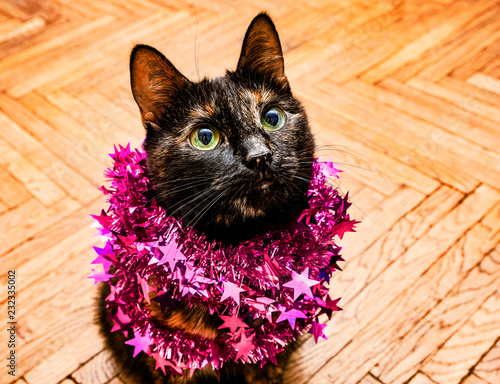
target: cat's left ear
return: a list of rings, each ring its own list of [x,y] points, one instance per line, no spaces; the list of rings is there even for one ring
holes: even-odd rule
[[[280,41],[274,24],[269,16],[265,13],[260,13],[252,21],[246,33],[243,44],[237,68],[237,71],[254,73],[263,75],[268,78],[271,78],[284,87],[288,88],[289,86],[284,70],[284,61]]]

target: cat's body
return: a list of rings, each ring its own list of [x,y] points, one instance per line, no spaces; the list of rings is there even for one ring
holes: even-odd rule
[[[288,228],[295,223],[298,215],[307,204],[306,193],[311,179],[314,144],[305,113],[299,101],[293,97],[285,74],[281,46],[273,23],[266,14],[259,14],[247,30],[236,72],[227,72],[224,77],[194,83],[185,78],[164,56],[153,48],[142,45],[135,46],[131,56],[131,80],[134,97],[139,107],[147,134],[144,144],[151,179],[155,187],[155,199],[169,214],[179,217],[212,240],[231,245],[269,231]],[[279,355],[277,367],[269,363],[261,370],[259,365],[228,362],[220,371],[213,371],[208,368],[196,371],[193,377],[167,375],[155,370],[154,360],[144,355],[133,358],[122,334],[108,332],[111,327],[104,300],[108,293],[105,288],[101,291],[100,318],[104,334],[119,363],[139,374],[143,383],[280,383],[284,366],[292,345]],[[214,339],[218,334],[219,318],[208,314],[206,309],[201,307],[190,308],[181,304],[164,312],[154,303],[147,306],[152,321],[158,326]]]

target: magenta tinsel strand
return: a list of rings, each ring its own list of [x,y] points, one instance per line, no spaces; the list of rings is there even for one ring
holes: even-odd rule
[[[145,351],[158,361],[166,358],[172,365],[170,371],[198,369],[210,363],[217,370],[230,359],[248,362],[276,362],[275,355],[304,331],[312,332],[316,340],[321,336],[324,325],[319,324],[318,315],[339,310],[335,300],[331,300],[326,285],[341,260],[339,247],[334,240],[335,235],[342,238],[345,232],[354,231],[355,220],[350,219],[347,213],[350,203],[326,182],[328,176],[337,176],[338,171],[331,162],[315,162],[309,190],[309,208],[304,210],[296,225],[288,230],[269,233],[238,245],[225,247],[218,243],[209,242],[192,228],[184,226],[179,219],[167,216],[165,210],[149,197],[153,188],[145,172],[146,153],[138,149],[132,150],[129,145],[117,148],[110,155],[115,164],[104,172],[112,186],[99,188],[106,195],[110,208],[99,216],[93,216],[99,224],[100,235],[106,240],[105,248],[96,250],[100,255],[94,262],[109,266],[109,273],[94,272],[95,282],[104,281],[110,285],[112,294],[106,299],[111,318],[115,323],[114,331],[124,332],[131,341],[139,334]],[[245,325],[222,334],[213,340],[172,329],[159,329],[151,320],[144,303],[150,300],[150,291],[168,302],[184,301],[191,306],[198,305],[207,307],[213,315],[231,316],[259,325],[252,327]]]

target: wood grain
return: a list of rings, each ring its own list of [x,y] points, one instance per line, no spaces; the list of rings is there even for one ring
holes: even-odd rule
[[[336,186],[352,200],[351,216],[363,222],[341,241],[345,262],[331,280],[331,296],[341,297],[342,312],[335,314],[325,330],[328,339],[315,344],[309,334],[293,357],[286,374],[286,384],[400,384],[496,384],[500,382],[500,128],[500,2],[487,0],[379,0],[331,0],[282,2],[203,0],[57,1],[0,1],[0,244],[0,283],[6,285],[8,269],[18,270],[18,361],[16,378],[7,376],[5,366],[0,364],[0,382],[8,384],[133,384],[127,374],[118,373],[94,321],[96,288],[87,277],[91,273],[92,245],[98,245],[89,216],[105,208],[105,198],[95,187],[103,184],[102,172],[109,164],[113,143],[140,146],[145,133],[129,87],[128,56],[135,43],[150,44],[161,50],[190,80],[223,75],[226,69],[235,69],[246,28],[258,11],[269,10],[281,38],[287,75],[295,95],[304,103],[318,145],[317,156],[331,157],[343,171]],[[0,320],[6,312],[7,297],[0,294]],[[7,350],[0,347],[0,360],[5,361]],[[4,346],[6,334],[1,332],[0,344]]]

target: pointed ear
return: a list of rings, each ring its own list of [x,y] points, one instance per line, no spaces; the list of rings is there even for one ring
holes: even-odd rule
[[[135,100],[139,107],[143,123],[150,122],[158,125],[158,120],[164,111],[173,101],[181,89],[190,81],[182,75],[164,55],[152,47],[145,45],[136,45],[131,53],[130,66],[132,92]]]
[[[246,33],[243,44],[237,68],[237,71],[249,71],[252,73],[259,73],[276,80],[284,86],[288,87],[288,81],[284,72],[284,63],[281,46],[277,32],[273,23],[269,16],[265,13],[260,13],[252,21]]]

